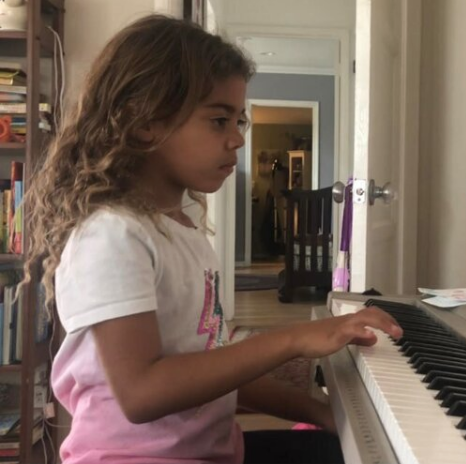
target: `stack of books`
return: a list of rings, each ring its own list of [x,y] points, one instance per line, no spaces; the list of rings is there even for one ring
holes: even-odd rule
[[[26,71],[23,65],[20,63],[4,61],[0,61],[0,116],[9,126],[9,141],[14,142],[24,142],[26,135],[26,99],[27,95],[26,78]],[[51,117],[52,109],[50,104],[44,101],[39,104],[39,115],[40,113],[39,128],[44,131],[50,132],[52,128],[51,121]],[[46,100],[42,95],[40,100]]]
[[[20,444],[20,414],[19,410],[0,412],[0,463],[19,464]],[[32,434],[32,443],[34,444],[44,437],[44,430],[43,415],[40,410],[36,410],[34,414],[34,422]]]

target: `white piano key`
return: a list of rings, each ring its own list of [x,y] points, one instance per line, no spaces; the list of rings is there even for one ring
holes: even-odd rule
[[[372,347],[352,347],[350,350],[366,387],[399,459],[402,464],[436,464],[443,462],[450,464],[464,464],[466,460],[466,443],[461,432],[454,427],[461,419],[446,415],[446,409],[441,407],[439,401],[434,399],[435,391],[427,390],[427,384],[422,382],[424,375],[416,373],[407,362],[408,359],[387,335],[377,332],[378,344]]]

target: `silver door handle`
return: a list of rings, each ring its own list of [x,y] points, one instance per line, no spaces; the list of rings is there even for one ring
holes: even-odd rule
[[[342,181],[338,181],[333,184],[332,190],[332,194],[333,200],[337,203],[342,203],[344,200],[345,189],[345,185]]]
[[[368,193],[369,199],[369,205],[373,205],[376,199],[381,198],[385,204],[389,204],[395,198],[395,193],[393,188],[390,182],[385,183],[382,187],[376,187],[375,182],[372,178],[369,183],[369,189]]]

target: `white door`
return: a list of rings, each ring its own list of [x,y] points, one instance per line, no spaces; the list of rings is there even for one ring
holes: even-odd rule
[[[355,143],[353,179],[362,185],[354,187],[352,250],[351,263],[351,291],[360,292],[372,287],[384,294],[413,294],[415,290],[416,268],[418,145],[420,46],[420,0],[357,0],[356,40],[355,111]],[[396,198],[389,204],[384,204],[383,199],[377,199],[372,206],[369,200],[369,182],[372,178],[379,187],[387,182],[391,183]]]

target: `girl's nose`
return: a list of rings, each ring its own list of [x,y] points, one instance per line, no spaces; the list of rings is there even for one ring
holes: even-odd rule
[[[227,143],[228,145],[228,149],[231,150],[235,150],[240,148],[244,145],[245,141],[244,137],[240,131],[239,130],[235,130],[230,136]]]

